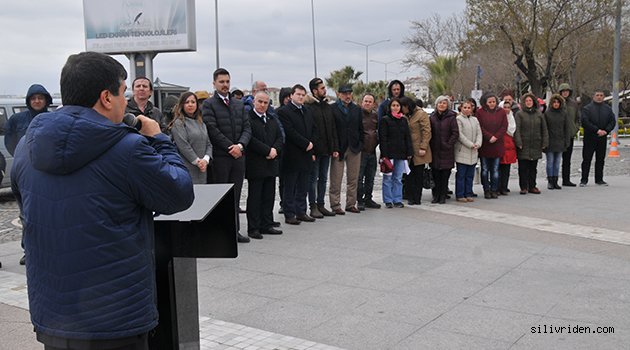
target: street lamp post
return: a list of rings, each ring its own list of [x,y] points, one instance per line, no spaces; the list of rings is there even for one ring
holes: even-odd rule
[[[218,22],[218,0],[215,0],[215,34],[216,54],[216,69],[219,69],[220,65],[219,58],[219,34],[218,29],[219,31]]]
[[[385,68],[385,81],[387,81],[387,72],[388,74],[387,66],[392,63],[400,61],[400,59],[396,59],[398,60],[388,61],[390,62],[384,62],[376,60],[370,60],[370,62],[381,63],[379,64],[384,64]]]
[[[316,50],[315,30],[314,7],[314,5],[313,0],[311,0],[312,24],[312,31],[313,47],[314,67],[314,77],[317,77],[317,69]]]
[[[369,80],[368,58],[369,54],[369,47],[380,43],[388,42],[391,40],[389,39],[385,39],[387,40],[382,40],[375,42],[367,44],[350,40],[345,40],[345,42],[351,43],[357,45],[364,46],[365,48],[365,52],[366,58],[365,56],[366,68],[366,85],[368,84]]]

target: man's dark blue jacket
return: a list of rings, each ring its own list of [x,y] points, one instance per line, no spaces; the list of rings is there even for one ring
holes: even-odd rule
[[[5,126],[5,136],[4,140],[6,148],[11,155],[14,155],[15,149],[19,141],[25,134],[27,129],[34,117],[43,112],[47,112],[48,106],[52,104],[52,98],[48,91],[40,84],[32,84],[27,92],[26,103],[28,110],[12,115],[6,123]],[[36,94],[41,94],[45,96],[47,102],[46,106],[43,110],[37,111],[32,108],[30,104],[30,98]]]
[[[155,286],[153,248],[153,212],[168,214],[183,210],[191,206],[194,196],[191,178],[169,137],[161,133],[152,138],[141,136],[133,129],[122,124],[115,124],[91,108],[65,106],[54,112],[37,115],[17,147],[11,175],[12,186],[24,215],[24,240],[27,263],[26,268],[31,319],[37,332],[57,337],[83,339],[115,339],[146,333],[155,327],[158,321]]]

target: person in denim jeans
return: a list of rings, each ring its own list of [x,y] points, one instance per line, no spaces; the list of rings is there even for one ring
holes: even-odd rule
[[[378,132],[377,134],[378,122],[377,115],[374,110],[375,102],[375,97],[371,94],[365,94],[362,100],[362,120],[363,124],[364,140],[361,163],[359,173],[359,179],[357,188],[358,210],[365,210],[365,208],[380,209],[381,205],[373,201],[372,197],[375,176],[377,167],[376,150],[378,143]]]
[[[563,97],[558,94],[554,94],[551,98],[550,103],[550,107],[544,112],[549,138],[549,146],[545,149],[546,161],[546,170],[548,182],[547,188],[551,190],[562,188],[558,183],[560,167],[560,163],[562,158],[562,154],[569,146],[572,136],[572,127]]]
[[[505,151],[503,139],[507,129],[508,123],[506,113],[502,108],[498,108],[498,99],[496,95],[492,93],[485,93],[480,100],[481,107],[476,112],[476,116],[479,122],[483,136],[482,146],[479,150],[479,156],[481,160],[481,180],[484,191],[484,198],[489,199],[494,199],[498,198],[499,175],[499,162]]]
[[[320,219],[326,216],[336,216],[334,212],[330,211],[325,208],[325,197],[331,158],[337,159],[339,156],[339,150],[338,137],[334,114],[331,106],[327,97],[327,90],[321,78],[314,78],[308,83],[312,96],[306,96],[305,100],[305,104],[311,110],[316,127],[318,131],[318,138],[314,145],[314,153],[316,158],[313,162],[313,166],[311,170],[309,183],[308,196],[311,217]]]
[[[390,159],[394,167],[392,174],[383,174],[383,184],[382,188],[383,200],[387,208],[403,208],[402,197],[402,174],[405,168],[405,161],[413,156],[413,151],[408,122],[401,110],[401,101],[397,98],[391,98],[389,105],[389,112],[381,121],[379,130],[381,157]]]
[[[457,168],[456,179],[456,200],[459,202],[473,202],[472,191],[473,182],[475,167],[478,160],[478,150],[482,143],[482,133],[477,118],[472,113],[473,105],[467,101],[461,105],[461,111],[457,118],[459,134],[459,139],[455,146],[455,159]]]

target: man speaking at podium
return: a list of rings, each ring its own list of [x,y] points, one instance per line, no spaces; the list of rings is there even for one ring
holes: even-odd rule
[[[32,122],[26,134],[17,146],[11,177],[13,189],[23,214],[25,252],[30,313],[37,337],[46,349],[147,349],[147,334],[158,324],[153,249],[153,213],[170,214],[187,209],[192,203],[194,196],[191,178],[169,137],[161,133],[157,122],[144,116],[137,117],[141,123],[140,132],[122,123],[127,102],[124,95],[127,75],[122,65],[107,55],[91,52],[70,55],[61,73],[61,90],[63,107],[54,112],[40,114]]]

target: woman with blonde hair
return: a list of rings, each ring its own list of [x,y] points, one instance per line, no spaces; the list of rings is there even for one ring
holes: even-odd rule
[[[179,152],[183,159],[185,165],[189,171],[195,184],[206,184],[208,172],[212,158],[212,145],[208,136],[206,125],[203,122],[199,106],[196,95],[191,92],[185,92],[180,97],[177,104],[174,108],[174,118],[170,125],[171,134]]]
[[[473,202],[472,189],[475,169],[478,159],[478,150],[482,144],[482,132],[478,121],[473,112],[473,103],[466,101],[460,106],[461,110],[456,118],[459,131],[459,137],[458,141],[455,145],[455,159],[457,168],[456,179],[456,200],[459,202]]]

